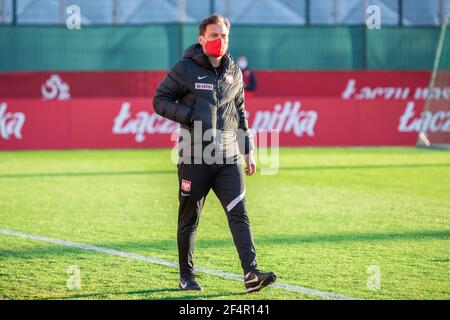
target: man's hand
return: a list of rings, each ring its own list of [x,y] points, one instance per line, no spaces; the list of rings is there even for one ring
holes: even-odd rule
[[[249,176],[253,175],[256,171],[256,164],[253,153],[251,152],[247,154],[246,153],[245,158],[246,166],[245,173],[248,177]]]

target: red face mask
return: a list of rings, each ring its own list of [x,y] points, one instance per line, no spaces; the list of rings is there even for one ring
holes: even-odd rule
[[[223,52],[224,48],[223,43],[221,38],[220,37],[214,40],[206,41],[206,43],[204,47],[207,54],[214,57],[219,57],[223,56]]]

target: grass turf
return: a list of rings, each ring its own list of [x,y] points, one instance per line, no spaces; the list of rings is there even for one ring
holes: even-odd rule
[[[246,177],[247,203],[261,269],[277,271],[279,282],[366,299],[450,299],[450,240],[450,152],[410,148],[282,148],[280,152],[280,171],[275,175]],[[103,151],[70,151],[0,152],[0,228],[110,248],[176,262],[177,184],[176,166],[170,162],[170,150],[107,150]],[[0,299],[318,299],[313,296],[272,287],[255,294],[245,294],[242,283],[201,273],[204,292],[182,292],[177,290],[178,270],[141,261],[0,234]],[[240,264],[232,242],[225,215],[212,191],[208,197],[201,219],[196,244],[196,265],[241,275]],[[68,267],[74,265],[81,269],[81,290],[68,290]],[[381,288],[372,291],[367,284],[371,277],[370,266],[376,266],[381,271]]]

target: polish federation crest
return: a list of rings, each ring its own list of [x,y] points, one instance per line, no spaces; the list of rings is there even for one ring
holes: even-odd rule
[[[190,192],[191,188],[191,181],[183,179],[182,178],[181,189],[186,192]]]
[[[233,78],[232,74],[227,74],[229,73],[225,74],[225,77],[226,83],[231,84],[233,83]]]

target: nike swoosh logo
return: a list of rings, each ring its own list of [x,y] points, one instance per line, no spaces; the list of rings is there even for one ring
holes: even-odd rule
[[[188,194],[181,192],[181,195],[184,196],[190,196],[190,194]]]
[[[207,77],[208,76],[201,76],[203,77],[198,76],[198,80],[201,80]]]
[[[257,276],[256,276],[252,279],[244,282],[246,283],[246,284],[255,282],[259,282],[257,281],[259,280]]]
[[[187,285],[187,282],[180,282],[180,287],[181,285],[182,289],[186,289]]]

